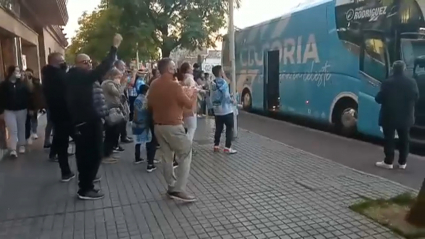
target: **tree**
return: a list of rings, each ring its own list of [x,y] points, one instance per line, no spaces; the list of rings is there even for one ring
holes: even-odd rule
[[[66,55],[67,60],[72,62],[76,54],[81,53],[88,54],[93,60],[100,61],[105,57],[111,46],[114,34],[118,32],[123,35],[124,40],[119,50],[119,58],[128,61],[135,59],[137,49],[138,50],[142,59],[152,59],[152,57],[157,57],[157,49],[145,44],[138,44],[138,38],[131,34],[120,26],[119,21],[122,11],[113,6],[107,6],[107,2],[102,2],[98,8],[90,14],[84,13],[79,20],[79,28],[75,36],[71,41],[71,45],[67,48]]]
[[[177,47],[193,50],[197,48],[210,47],[214,47],[216,42],[220,37],[219,30],[226,26],[228,4],[228,0],[109,0],[110,5],[122,10],[125,13],[120,15],[119,21],[119,25],[127,30],[128,33],[148,44],[154,44],[160,49],[163,57],[169,57],[171,51]],[[238,7],[241,0],[235,0]]]

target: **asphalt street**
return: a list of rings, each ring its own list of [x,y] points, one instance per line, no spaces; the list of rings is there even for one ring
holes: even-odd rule
[[[407,168],[405,171],[397,170],[386,170],[378,168],[374,166],[375,162],[383,160],[383,151],[381,146],[359,140],[339,136],[331,133],[302,126],[292,123],[242,111],[240,111],[238,122],[239,127],[278,141],[291,146],[331,160],[360,171],[383,177],[415,189],[419,189],[425,177],[425,157],[411,154],[408,159]]]

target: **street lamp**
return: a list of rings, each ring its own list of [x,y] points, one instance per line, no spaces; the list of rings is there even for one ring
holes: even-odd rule
[[[229,0],[229,25],[228,30],[229,48],[231,67],[231,88],[234,99],[236,99],[237,94],[236,85],[236,68],[235,59],[235,37],[234,16],[234,1],[236,0]],[[234,113],[234,128],[233,133],[233,135],[235,139],[238,135],[238,130],[237,115],[235,111]]]

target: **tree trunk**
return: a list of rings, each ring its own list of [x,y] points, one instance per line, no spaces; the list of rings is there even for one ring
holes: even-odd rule
[[[406,220],[411,224],[418,227],[425,227],[425,178],[422,185],[422,186],[416,201],[412,208],[407,216]]]
[[[162,47],[161,50],[162,58],[170,57],[171,52],[172,51],[166,48],[168,47]]]

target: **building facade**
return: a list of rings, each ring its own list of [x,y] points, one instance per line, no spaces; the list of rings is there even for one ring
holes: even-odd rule
[[[68,15],[66,5],[66,0],[0,0],[0,66],[0,79],[3,79],[7,66],[12,65],[18,65],[23,68],[27,67],[33,69],[38,76],[41,69],[47,62],[47,57],[50,52],[64,52],[67,45],[67,40],[62,30],[62,26],[66,26],[68,19]]]
[[[61,28],[68,23],[67,0],[0,0],[0,81],[4,80],[7,67],[11,65],[15,65],[19,66],[23,69],[29,68],[33,69],[36,76],[40,77],[40,69],[47,64],[47,58],[49,53],[56,52],[64,53],[67,45],[67,39]],[[5,137],[4,123],[0,121],[0,148],[5,148]],[[0,151],[0,158],[2,156]]]
[[[221,65],[221,50],[208,50],[208,54],[204,57],[204,59],[202,63],[202,69],[203,71],[209,73],[211,76],[212,74],[212,68],[217,65]]]
[[[211,73],[212,67],[216,65],[221,65],[221,50],[217,50],[209,49],[205,48],[201,50],[191,51],[184,49],[180,49],[178,48],[171,52],[170,57],[179,67],[182,63],[187,62],[191,64],[197,63],[201,65],[202,70],[206,72]]]

